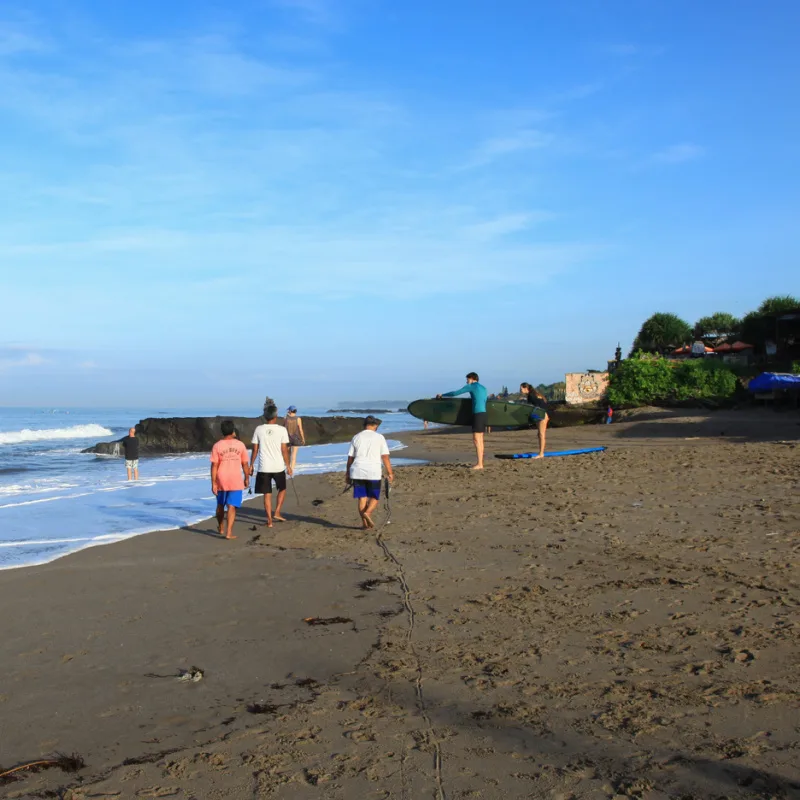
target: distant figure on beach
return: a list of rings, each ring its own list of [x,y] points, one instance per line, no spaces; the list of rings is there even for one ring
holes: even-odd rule
[[[250,475],[256,472],[255,487],[256,494],[263,494],[267,527],[273,527],[273,520],[286,521],[281,512],[286,495],[287,473],[291,476],[293,472],[289,457],[289,435],[287,428],[278,424],[278,410],[274,405],[265,408],[264,413],[267,422],[255,428],[252,440],[253,447],[250,465]],[[272,509],[272,484],[273,480],[277,490],[277,496],[274,515]]]
[[[383,435],[376,432],[382,420],[370,415],[364,419],[364,430],[352,439],[348,455],[346,471],[346,483],[353,486],[353,496],[357,501],[363,529],[370,529],[375,527],[371,516],[377,506],[380,499],[382,467],[385,467],[389,482],[393,484],[393,472],[390,460],[388,445]]]
[[[479,470],[484,468],[484,434],[486,430],[487,416],[486,410],[487,394],[486,388],[480,383],[478,373],[470,372],[466,377],[466,384],[458,390],[437,395],[437,399],[444,397],[452,397],[467,393],[471,395],[472,403],[472,422],[473,440],[476,450],[477,462],[472,469]]]
[[[606,421],[606,424],[611,424],[613,421],[613,408],[609,405],[607,409]]]
[[[526,402],[533,406],[531,417],[532,422],[536,425],[539,444],[539,454],[533,458],[540,458],[544,457],[546,442],[546,432],[549,421],[549,416],[547,412],[547,401],[545,397],[535,389],[533,385],[527,382],[523,382],[520,386],[520,393]]]
[[[285,425],[289,438],[290,460],[290,466],[293,472],[295,470],[298,448],[306,444],[305,439],[302,421],[301,417],[297,416],[297,407],[292,405],[288,407],[285,419]]]
[[[215,443],[211,452],[211,486],[217,502],[216,516],[218,524],[218,533],[228,539],[236,538],[232,533],[237,508],[241,507],[243,490],[249,485],[248,454],[246,446],[236,438],[236,433],[233,421],[225,419],[221,424],[221,431],[224,438]],[[223,524],[227,506],[227,533],[223,533]]]
[[[428,426],[429,424],[427,420],[423,420],[423,426],[424,430],[428,430]]]
[[[127,480],[138,480],[139,452],[139,441],[136,437],[135,427],[131,427],[128,434],[122,440],[125,457],[125,463],[127,474]]]

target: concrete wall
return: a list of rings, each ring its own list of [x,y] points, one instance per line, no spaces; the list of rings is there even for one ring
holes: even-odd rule
[[[600,372],[596,373],[567,373],[565,377],[566,387],[566,403],[574,405],[603,401],[607,391],[609,379],[608,372]]]

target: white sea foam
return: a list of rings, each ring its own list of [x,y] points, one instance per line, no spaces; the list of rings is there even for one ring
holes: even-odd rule
[[[66,428],[31,430],[33,429],[24,429],[17,431],[0,432],[0,445],[7,445],[31,442],[64,439],[91,438],[100,438],[112,435],[113,431],[100,425],[93,424],[78,425]]]

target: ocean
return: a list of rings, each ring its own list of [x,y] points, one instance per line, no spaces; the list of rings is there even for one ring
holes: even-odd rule
[[[130,427],[144,417],[213,416],[220,412],[216,409],[85,409],[1,408],[0,413],[0,569],[45,563],[78,550],[109,543],[154,530],[173,529],[205,519],[213,514],[216,506],[210,491],[209,453],[147,457],[140,459],[139,482],[127,482],[123,459],[80,453],[98,441],[112,441],[125,435]],[[344,470],[346,462],[347,443],[304,447],[299,452],[296,475]],[[380,431],[386,436],[392,451],[403,448],[390,434],[421,428],[420,421],[403,412],[381,415],[384,421]],[[300,416],[327,416],[325,409],[299,408]],[[225,409],[233,416],[253,416],[258,412],[253,409]],[[292,496],[287,497],[287,511],[291,511]]]

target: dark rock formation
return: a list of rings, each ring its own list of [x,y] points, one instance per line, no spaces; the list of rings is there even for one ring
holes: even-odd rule
[[[602,422],[605,415],[605,411],[599,408],[570,406],[563,404],[548,404],[548,413],[551,427],[568,427],[586,424],[594,424]]]
[[[214,417],[158,418],[147,418],[136,424],[136,434],[140,444],[140,454],[145,455],[158,455],[191,452],[209,452],[214,443],[222,437],[220,427],[222,420],[233,419],[239,438],[249,447],[255,427],[264,422],[262,417],[253,418],[218,416]],[[313,445],[347,441],[363,429],[363,420],[358,418],[340,417],[304,417],[303,422],[306,444]],[[119,441],[99,443],[82,452],[116,456],[124,456]],[[283,419],[279,417],[279,424],[283,424]]]

